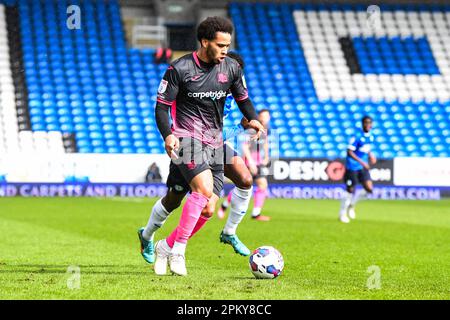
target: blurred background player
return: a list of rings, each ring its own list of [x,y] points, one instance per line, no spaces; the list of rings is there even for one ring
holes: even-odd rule
[[[256,185],[254,192],[254,206],[252,212],[252,218],[259,221],[269,221],[271,217],[262,215],[261,213],[267,194],[268,183],[267,176],[269,173],[269,164],[270,160],[268,136],[268,132],[270,120],[270,112],[266,109],[261,109],[258,114],[258,119],[265,129],[265,133],[257,140],[250,141],[243,143],[242,148],[246,163],[252,175]]]
[[[231,180],[235,186],[228,196],[230,199],[231,211],[220,237],[221,243],[227,243],[232,245],[236,253],[246,256],[250,254],[250,250],[240,241],[236,234],[236,230],[239,224],[247,212],[252,193],[253,183],[252,175],[246,166],[244,159],[240,156],[233,143],[236,142],[236,137],[246,129],[252,128],[246,118],[242,118],[241,123],[230,128],[224,128],[224,152],[225,164],[224,168],[225,176]],[[232,109],[237,107],[237,103],[232,95],[228,95],[224,111],[224,119]],[[238,62],[242,69],[244,69],[244,62],[241,56],[231,51],[228,56],[234,59]],[[215,210],[217,201],[212,208]]]
[[[373,184],[369,173],[370,166],[376,164],[376,159],[371,151],[374,138],[371,132],[373,124],[372,118],[368,116],[364,116],[362,119],[362,130],[351,139],[347,149],[346,168],[346,172],[344,176],[344,180],[346,185],[346,192],[342,200],[339,218],[342,223],[349,223],[351,219],[355,219],[355,205],[360,200],[366,198],[368,193],[372,193],[373,189]],[[358,182],[362,184],[363,188],[360,192],[356,192],[356,186]]]
[[[147,172],[145,179],[146,184],[147,183],[150,183],[161,182],[162,178],[160,171],[160,169],[156,163],[154,162],[153,162],[148,169]]]

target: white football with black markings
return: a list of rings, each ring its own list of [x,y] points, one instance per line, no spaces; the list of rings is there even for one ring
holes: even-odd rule
[[[281,274],[284,267],[284,261],[283,257],[279,251],[273,247],[269,246],[262,246],[258,248],[250,255],[249,262],[250,269],[255,277],[259,279],[272,279],[277,278]]]

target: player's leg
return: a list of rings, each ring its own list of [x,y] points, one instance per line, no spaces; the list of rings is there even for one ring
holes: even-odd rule
[[[254,205],[252,213],[252,218],[256,220],[263,221],[269,221],[271,217],[261,215],[261,211],[264,204],[267,193],[268,184],[267,179],[265,176],[258,176],[255,180],[256,186],[254,198]]]
[[[216,205],[220,197],[223,188],[224,172],[222,163],[218,165],[212,165],[211,170],[213,177],[213,193],[208,203],[202,211],[200,216],[198,220],[190,237],[191,237],[201,229],[206,223],[211,218],[215,211]]]
[[[171,163],[167,184],[168,190],[165,196],[157,201],[153,207],[147,224],[145,228],[141,228],[138,230],[138,234],[141,246],[141,253],[144,259],[149,263],[153,263],[155,259],[153,240],[155,232],[163,225],[172,211],[179,207],[183,198],[189,190],[189,186],[179,170],[173,163]]]
[[[358,179],[361,184],[362,184],[363,188],[363,189],[357,192],[355,191],[352,196],[351,201],[351,203],[348,210],[348,214],[351,219],[355,219],[356,217],[355,207],[357,202],[361,200],[367,199],[368,194],[371,194],[373,191],[373,183],[371,179],[370,174],[368,170],[362,170],[358,172]]]
[[[167,241],[168,240],[164,240],[157,242],[157,248],[156,250],[157,254],[157,258],[155,264],[155,273],[159,275],[164,275],[167,271],[167,263],[171,253],[171,250],[173,246],[173,242],[177,235],[177,229],[175,229],[169,237],[169,242],[171,245],[170,247]],[[191,237],[200,230],[213,214],[215,210],[215,206],[219,197],[216,195],[214,193],[207,205],[203,210],[200,217],[197,222],[190,236]],[[171,265],[175,264],[172,260]]]
[[[349,223],[350,219],[348,215],[349,207],[351,206],[351,202],[353,195],[355,191],[355,187],[357,182],[356,175],[355,171],[347,170],[346,171],[344,177],[344,181],[346,185],[346,189],[344,193],[343,197],[341,201],[341,206],[339,216],[339,220],[344,223]]]
[[[174,274],[183,275],[187,274],[185,263],[185,251],[188,240],[198,220],[203,209],[207,204],[213,192],[213,178],[209,162],[211,155],[210,148],[205,147],[200,140],[189,138],[182,138],[180,141],[180,147],[178,153],[178,159],[172,160],[178,168],[185,180],[189,185],[191,192],[184,205],[178,226],[173,231],[166,239],[157,242],[155,246],[156,256],[155,266],[161,259],[161,265],[168,266],[164,262],[169,262],[170,269]],[[165,267],[160,270],[165,271]],[[166,272],[161,272],[160,275]]]
[[[228,193],[228,194],[224,201],[222,203],[217,213],[219,219],[223,219],[225,216],[226,211],[229,206],[231,202],[232,190]]]
[[[164,224],[171,212],[172,212],[180,206],[182,201],[186,194],[186,192],[179,193],[169,189],[164,197],[158,200],[155,204],[152,209],[151,215],[148,221],[147,225],[144,229],[142,234],[144,239],[148,241],[152,240],[153,242],[155,232]]]
[[[180,206],[181,202],[185,195],[183,194],[178,194],[168,190],[166,195],[162,198],[157,201],[153,207],[146,227],[143,227],[138,230],[138,236],[140,241],[141,249],[141,254],[145,260],[149,263],[153,263],[155,259],[154,253],[154,249],[153,245],[155,232],[164,224],[171,212]]]
[[[366,197],[369,194],[373,193],[373,184],[372,180],[365,180],[367,181],[363,181],[363,185],[364,189],[366,192]]]
[[[236,253],[246,256],[250,254],[250,250],[240,241],[236,234],[236,230],[239,224],[247,212],[252,193],[253,180],[250,172],[245,164],[244,160],[240,156],[234,155],[231,160],[226,163],[225,168],[225,176],[231,180],[236,186],[230,193],[231,197],[230,201],[231,205],[231,211],[220,237],[221,242],[232,245]]]
[[[189,184],[192,191],[185,204],[182,213],[178,226],[164,241],[158,242],[156,247],[157,255],[160,250],[162,254],[170,255],[169,262],[172,273],[179,275],[187,275],[187,272],[185,264],[185,251],[187,242],[195,227],[203,210],[207,204],[213,193],[213,177],[210,169],[205,169],[192,178]]]
[[[219,197],[217,194],[213,193],[208,203],[204,209],[203,209],[199,218],[195,226],[191,235],[190,234],[190,238],[194,236],[210,219],[214,213],[215,211],[216,205],[219,199]]]
[[[223,146],[224,156],[224,172],[226,177],[233,181],[236,186],[236,180],[239,184],[242,179],[240,174],[239,168],[234,169],[235,167],[240,165],[243,160],[238,156],[238,152],[226,141]],[[218,211],[218,217],[222,220],[225,216],[226,209],[227,209],[231,203],[232,194],[233,190],[231,190],[228,194],[226,198],[222,203],[222,204]],[[242,161],[234,165],[235,162],[240,160],[238,159],[242,160]],[[250,179],[252,178],[250,174]]]

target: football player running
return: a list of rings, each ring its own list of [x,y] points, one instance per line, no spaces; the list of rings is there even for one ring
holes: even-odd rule
[[[355,206],[358,201],[367,198],[367,195],[373,193],[373,183],[369,172],[370,166],[376,164],[376,159],[372,151],[372,145],[374,141],[374,137],[371,132],[373,124],[372,118],[368,116],[364,116],[362,119],[362,130],[358,134],[351,138],[350,142],[347,148],[346,169],[344,177],[344,181],[346,185],[346,191],[342,200],[340,209],[339,220],[344,223],[349,223],[351,220],[356,218]],[[360,192],[356,192],[356,186],[358,183],[362,184],[363,188]]]
[[[209,217],[201,214],[212,198],[218,198],[222,190],[224,169],[223,158],[222,116],[227,92],[231,92],[245,118],[249,120],[249,126],[256,130],[256,139],[265,130],[257,120],[257,115],[249,98],[242,70],[237,61],[226,56],[231,42],[232,24],[227,18],[213,17],[202,22],[197,29],[197,37],[201,45],[200,49],[173,62],[166,72],[159,88],[155,115],[159,129],[165,141],[166,152],[172,158],[171,173],[178,171],[187,183],[191,192],[184,206],[178,227],[167,238],[157,242],[153,251],[153,242],[154,232],[163,224],[170,212],[176,208],[169,205],[181,203],[182,197],[171,198],[175,193],[161,199],[155,204],[147,228],[139,230],[142,255],[147,262],[155,262],[155,273],[161,275],[166,274],[168,263],[172,274],[187,275],[185,263],[185,251],[188,239],[204,226]],[[172,128],[170,128],[168,114],[170,107],[172,116]]]

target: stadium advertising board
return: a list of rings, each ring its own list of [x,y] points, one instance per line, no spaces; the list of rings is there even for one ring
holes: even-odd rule
[[[0,197],[13,197],[17,196],[24,197],[86,197],[101,198],[105,197],[109,198],[118,197],[144,198],[151,197],[160,197],[164,195],[167,189],[165,185],[161,183],[144,184],[142,183],[124,183],[120,184],[110,183],[10,183],[8,184],[0,184]]]
[[[139,197],[159,197],[165,194],[166,188],[164,183],[168,174],[168,159],[166,155],[102,155],[76,154],[74,155],[64,155],[64,162],[59,159],[33,159],[32,163],[35,167],[28,167],[29,162],[13,166],[8,177],[15,178],[0,184],[0,197]],[[436,200],[450,195],[449,158],[398,158],[393,160],[380,160],[371,170],[371,175],[375,185],[374,192],[370,197],[374,199],[383,199]],[[273,161],[269,177],[269,198],[308,199],[341,199],[344,185],[343,180],[345,169],[343,160],[293,158],[282,158]],[[152,173],[150,169],[154,165],[159,179],[145,179]],[[226,191],[231,188],[230,184],[225,186]]]
[[[280,184],[327,184],[342,183],[345,171],[344,160],[332,160],[321,158],[310,159],[306,158],[281,158],[272,162],[271,171],[272,174],[269,177],[269,182]],[[370,171],[373,181],[387,185],[393,185],[393,161],[380,159],[377,163]]]
[[[393,180],[395,185],[410,186],[420,185],[423,186],[437,186],[450,187],[450,158],[408,158],[400,157],[394,159],[394,164],[395,168]]]
[[[80,197],[103,198],[137,198],[160,197],[165,195],[167,189],[164,183],[150,183],[146,184],[138,183],[28,183],[5,183],[0,185],[0,197]],[[341,185],[316,185],[294,184],[269,184],[268,195],[271,198],[298,199],[332,199],[336,200],[341,199],[344,191]],[[401,199],[406,200],[437,200],[450,195],[450,188],[434,187],[403,187],[395,186],[377,185],[374,189],[374,193],[368,197],[372,199],[395,200]],[[229,192],[233,186],[230,183],[225,186],[225,192]]]
[[[0,159],[0,176],[4,176],[6,181],[12,183],[56,183],[71,182],[79,180],[95,183],[144,183],[152,170],[155,176],[160,176],[159,181],[165,182],[167,176],[169,171],[169,163],[167,155],[163,154],[89,154],[74,153],[76,154],[64,154],[56,156],[52,155],[20,156],[10,155]]]

